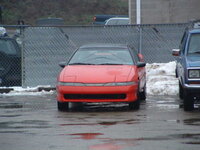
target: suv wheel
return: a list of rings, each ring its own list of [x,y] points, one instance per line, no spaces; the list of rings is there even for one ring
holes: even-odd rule
[[[183,97],[183,88],[179,80],[179,98],[182,99],[183,99],[184,95]]]
[[[184,95],[183,100],[184,110],[187,111],[192,111],[194,108],[194,101],[193,97],[189,92],[185,91],[184,90]]]

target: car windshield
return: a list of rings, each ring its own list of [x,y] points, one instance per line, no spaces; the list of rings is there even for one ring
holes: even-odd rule
[[[129,51],[124,49],[120,50],[119,49],[115,50],[107,50],[89,49],[85,50],[85,49],[83,50],[78,50],[72,58],[69,63],[69,65],[133,65],[133,61],[131,55]]]
[[[13,55],[17,53],[16,49],[12,41],[10,40],[4,39],[0,39],[0,52],[5,52],[3,53]]]
[[[112,19],[114,20],[109,20],[106,25],[128,25],[129,23],[129,19]]]
[[[188,54],[200,54],[200,34],[199,33],[197,34],[193,34],[191,35],[188,49]]]

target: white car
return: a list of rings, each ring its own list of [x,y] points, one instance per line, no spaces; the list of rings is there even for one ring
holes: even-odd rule
[[[106,19],[105,25],[126,25],[130,24],[130,19],[128,18],[123,17],[119,18],[120,17],[113,17],[115,18],[111,18],[107,20]]]
[[[3,37],[7,35],[6,29],[4,27],[0,27],[0,36]]]

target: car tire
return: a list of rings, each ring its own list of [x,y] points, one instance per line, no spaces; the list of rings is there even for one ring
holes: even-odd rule
[[[67,102],[57,102],[57,107],[59,111],[67,111],[69,108],[69,103]]]
[[[8,55],[3,52],[0,52],[0,76],[2,76],[6,75],[9,71],[11,67],[11,63],[9,57],[7,56]]]
[[[182,99],[183,99],[184,95],[183,94],[183,88],[179,80],[179,98]]]
[[[146,98],[146,83],[145,85],[142,92],[139,92],[139,98],[140,100],[144,100],[145,102]]]
[[[139,110],[140,108],[140,99],[135,100],[137,101],[131,102],[129,104],[129,109],[132,110]]]
[[[183,102],[184,110],[187,111],[192,111],[194,108],[194,98],[193,97],[189,92],[185,91],[184,92]]]
[[[175,70],[175,77],[178,78],[178,76],[177,67]]]

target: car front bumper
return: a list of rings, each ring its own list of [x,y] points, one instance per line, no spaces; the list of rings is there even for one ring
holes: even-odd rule
[[[67,86],[57,85],[57,100],[61,102],[132,102],[137,100],[138,83],[133,85],[125,86]]]
[[[186,91],[186,92],[191,94],[196,97],[200,97],[200,84],[184,84],[183,87]]]

